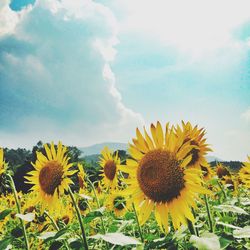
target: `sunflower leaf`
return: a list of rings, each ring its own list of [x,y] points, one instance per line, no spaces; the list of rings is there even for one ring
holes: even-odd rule
[[[17,217],[23,220],[23,221],[30,222],[34,220],[35,218],[35,214],[33,213],[28,213],[26,214],[16,214],[16,218]]]
[[[207,233],[203,233],[200,237],[193,235],[190,238],[190,243],[191,243],[199,250],[220,250],[220,244],[219,237],[216,235],[215,234],[206,232]]]
[[[250,226],[246,226],[246,227],[239,229],[234,230],[233,233],[234,238],[250,238]]]
[[[244,214],[248,215],[248,213],[243,209],[239,207],[232,205],[218,205],[213,207],[215,208],[213,209],[219,210],[223,212],[230,212],[240,214]]]
[[[11,213],[12,210],[10,209],[7,209],[3,210],[0,214],[0,220],[3,220],[7,215]]]
[[[131,237],[125,235],[121,233],[108,233],[104,235],[100,234],[98,234],[94,236],[89,237],[89,238],[98,239],[103,239],[105,241],[115,245],[125,246],[126,245],[133,245],[142,244],[139,241]]]

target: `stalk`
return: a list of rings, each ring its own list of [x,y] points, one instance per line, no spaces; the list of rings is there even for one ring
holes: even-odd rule
[[[142,244],[144,241],[144,240],[142,232],[141,227],[139,223],[138,216],[133,202],[132,204],[133,210],[135,214],[136,220],[138,227],[141,240]]]
[[[58,226],[54,220],[49,214],[47,211],[44,211],[44,213],[50,220],[55,230],[58,231],[60,230]],[[66,240],[63,241],[63,242],[66,249],[69,250],[69,248]]]
[[[7,174],[7,176],[9,179],[11,188],[12,188],[14,195],[15,200],[18,213],[21,214],[21,208],[18,197],[17,193],[13,179],[11,175]],[[21,226],[23,231],[25,243],[26,249],[29,250],[29,244],[27,234],[25,227],[24,221],[20,218]]]
[[[211,234],[213,231],[213,225],[211,213],[208,200],[206,193],[204,196],[205,200],[206,208],[208,216],[208,222]]]
[[[73,193],[70,187],[69,188],[68,190],[71,198],[71,199],[76,211],[78,219],[82,233],[82,237],[83,243],[85,250],[86,250],[90,249],[88,248],[88,244],[86,236],[84,227],[80,211],[76,203],[76,201]]]
[[[198,236],[193,224],[192,221],[191,222],[188,218],[187,221],[187,223],[189,231],[190,231],[191,235],[195,235]]]
[[[218,179],[217,182],[222,192],[225,199],[227,199],[227,196],[224,189],[223,188],[220,182],[219,181]]]

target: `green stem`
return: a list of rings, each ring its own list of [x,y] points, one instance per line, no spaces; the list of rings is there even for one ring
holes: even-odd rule
[[[187,221],[187,223],[189,231],[190,231],[191,235],[196,235],[197,237],[197,233],[196,232],[193,224],[192,221],[191,222],[188,218]]]
[[[227,199],[227,196],[224,189],[223,188],[219,180],[217,182],[223,194],[225,199]]]
[[[76,201],[73,193],[70,187],[69,188],[68,190],[71,198],[71,199],[76,211],[80,226],[82,232],[83,242],[85,250],[88,250],[88,244],[86,236],[84,227],[80,211],[76,203]]]
[[[213,225],[211,213],[208,200],[206,193],[204,196],[205,200],[206,208],[208,216],[208,222],[211,234],[213,231]]]
[[[93,184],[89,178],[87,176],[86,178],[90,185],[92,190],[93,190],[94,196],[96,200],[98,208],[99,209],[101,208],[99,200],[96,193],[95,188]],[[102,216],[101,217],[101,221],[103,234],[106,234],[106,231],[104,223]]]
[[[144,240],[142,232],[141,227],[139,223],[138,217],[135,207],[134,203],[132,203],[133,210],[135,214],[136,220],[138,227],[141,240],[142,244],[144,241]]]
[[[49,214],[47,211],[44,211],[44,213],[50,220],[55,230],[58,231],[60,230],[58,226],[54,220]],[[69,248],[66,240],[63,241],[63,242],[66,249],[69,250]]]
[[[9,177],[11,187],[13,191],[16,204],[17,208],[19,214],[21,214],[21,208],[18,197],[17,193],[13,179],[11,175],[7,174],[8,179]],[[24,234],[24,238],[26,247],[27,250],[29,250],[29,246],[28,239],[25,227],[24,221],[20,218],[21,226]]]
[[[199,232],[198,227],[197,228],[194,224],[193,226],[194,226],[196,236],[200,237],[199,236]],[[191,209],[192,211],[192,215],[193,213],[194,219],[196,217],[195,212],[193,207]]]

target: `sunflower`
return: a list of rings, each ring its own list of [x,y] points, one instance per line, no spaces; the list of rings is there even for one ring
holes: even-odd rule
[[[53,209],[57,209],[60,202],[59,201],[60,196],[68,189],[69,184],[73,184],[72,180],[68,177],[74,174],[78,170],[68,170],[72,167],[73,163],[68,163],[70,158],[66,154],[67,148],[59,142],[56,150],[53,141],[50,148],[46,143],[44,146],[46,152],[46,156],[40,152],[36,152],[37,156],[36,162],[32,164],[35,169],[27,174],[30,175],[26,177],[28,183],[33,185],[30,191],[34,191],[37,195],[37,202],[41,203],[42,209],[47,207],[49,210]]]
[[[107,204],[106,205],[108,210],[113,211],[117,217],[121,217],[122,216],[127,212],[130,205],[130,203],[128,199],[126,199],[126,195],[123,194],[122,191],[116,191],[116,192],[109,196],[107,200]]]
[[[240,170],[239,173],[239,177],[242,183],[248,188],[250,188],[250,156],[248,156],[248,162],[244,162],[243,166]]]
[[[99,163],[102,168],[102,172],[101,175],[103,178],[103,184],[106,189],[110,189],[112,190],[117,186],[118,180],[118,167],[120,164],[120,159],[117,152],[114,154],[110,151],[108,147],[104,147],[104,148],[101,153],[100,161]]]
[[[178,229],[181,224],[186,224],[187,220],[194,221],[193,215],[191,211],[191,207],[196,207],[195,201],[199,193],[206,193],[210,192],[203,187],[201,177],[202,173],[200,169],[192,168],[186,168],[192,159],[192,155],[190,153],[193,148],[189,141],[184,142],[184,133],[180,130],[175,131],[173,127],[170,129],[167,123],[166,128],[165,137],[161,125],[158,121],[156,127],[151,123],[151,129],[152,139],[144,128],[145,136],[143,136],[137,127],[136,136],[129,148],[132,159],[127,159],[126,166],[120,166],[120,170],[129,174],[129,178],[123,180],[128,184],[127,193],[131,195],[131,200],[134,204],[137,211],[140,224],[144,224],[153,210],[155,213],[155,217],[162,230],[168,231],[168,213],[171,216],[174,228]]]
[[[230,171],[229,171],[227,167],[220,163],[217,163],[216,168],[216,173],[219,179],[225,180],[226,175],[227,177],[231,177]]]
[[[78,174],[79,191],[79,193],[83,193],[84,191],[87,187],[85,180],[86,178],[86,173],[85,173],[83,165],[79,163],[78,166],[79,171]]]
[[[5,163],[4,158],[4,153],[3,148],[0,148],[0,176],[5,172],[7,164]]]
[[[210,180],[215,176],[215,172],[214,171],[208,163],[204,165],[200,165],[201,171],[202,169],[203,178],[205,181],[209,181]]]
[[[191,151],[189,153],[192,157],[191,161],[188,163],[188,167],[193,167],[200,168],[200,166],[204,166],[208,164],[207,163],[205,156],[207,152],[212,151],[206,143],[206,138],[204,138],[206,132],[204,128],[202,128],[198,129],[198,126],[193,127],[190,122],[186,123],[182,121],[182,128],[178,125],[176,129],[177,135],[183,136],[184,133],[184,141],[182,142],[186,143],[188,140],[193,147]]]

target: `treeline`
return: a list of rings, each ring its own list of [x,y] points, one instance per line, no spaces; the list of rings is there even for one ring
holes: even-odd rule
[[[243,164],[242,162],[238,161],[213,161],[209,163],[211,164],[210,165],[213,167],[215,167],[217,163],[220,163],[224,165],[229,168],[232,172],[237,172],[239,171]]]

